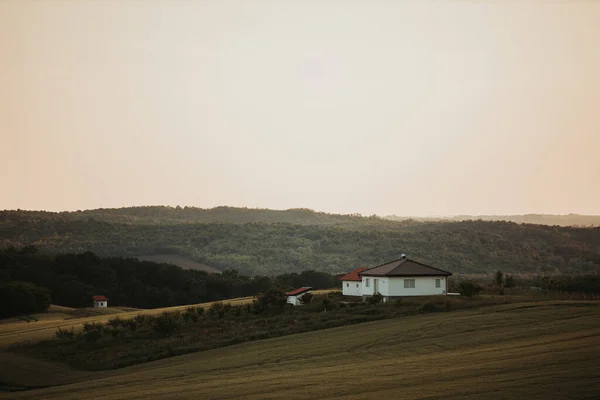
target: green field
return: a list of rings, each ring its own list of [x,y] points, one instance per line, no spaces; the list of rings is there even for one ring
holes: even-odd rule
[[[589,399],[599,397],[598,371],[600,367],[600,302],[548,301],[544,302],[512,304],[469,310],[392,319],[258,341],[166,359],[117,370],[95,373],[76,371],[11,354],[3,363],[3,371],[11,363],[19,368],[24,386],[35,387],[47,385],[53,374],[61,386],[2,394],[1,398],[58,399],[129,399],[134,398],[171,399],[225,398],[270,399],[292,398],[298,399],[335,398],[362,399],[378,398],[427,399],[487,398],[547,399],[552,398]],[[40,368],[38,375],[31,371]]]

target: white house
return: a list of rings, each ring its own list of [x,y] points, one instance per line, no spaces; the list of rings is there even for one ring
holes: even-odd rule
[[[300,300],[300,299],[304,294],[311,293],[312,288],[310,287],[301,287],[285,294],[287,297],[287,303],[294,305],[298,305],[302,304]]]
[[[94,306],[94,308],[106,308],[107,306],[108,298],[102,295],[95,295],[97,296],[93,296]]]
[[[342,294],[345,296],[355,296],[359,297],[362,296],[362,279],[359,275],[359,273],[364,271],[369,268],[359,268],[338,279],[342,282]]]
[[[384,296],[384,301],[391,299],[408,296],[443,295],[447,295],[447,279],[452,273],[420,263],[416,261],[408,259],[403,255],[400,259],[365,270],[360,272],[362,293],[363,298],[371,296],[375,293],[379,293]]]

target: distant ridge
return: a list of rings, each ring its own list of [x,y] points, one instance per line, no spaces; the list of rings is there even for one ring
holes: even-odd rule
[[[388,225],[397,221],[386,220],[374,215],[365,217],[360,214],[333,214],[315,211],[307,208],[295,208],[284,210],[221,206],[208,209],[187,206],[183,207],[161,206],[141,206],[139,207],[105,208],[77,211],[52,212],[44,211],[8,210],[0,211],[0,219],[10,217],[56,219],[72,221],[83,220],[92,220],[114,223],[120,223],[152,225],[194,223],[287,223],[301,225],[363,225],[371,223]],[[404,225],[411,223],[405,221]]]
[[[501,221],[541,225],[558,226],[591,227],[596,227],[600,226],[600,215],[592,215],[570,214],[563,215],[553,214],[525,214],[521,215],[479,215],[475,216],[469,215],[463,215],[436,217],[407,217],[392,215],[383,217],[384,219],[396,221],[403,221],[410,220],[424,222],[441,222],[448,221],[450,222],[476,220],[491,221]]]
[[[364,216],[359,213],[345,214],[339,214],[316,211],[308,208],[293,208],[282,210],[259,208],[220,206],[212,208],[202,208],[190,206],[136,206],[119,208],[104,208],[74,211],[53,212],[43,211],[9,210],[0,211],[0,219],[3,215],[35,217],[54,218],[72,220],[92,220],[116,223],[150,224],[213,223],[245,223],[260,222],[287,223],[303,225],[352,225],[369,223],[384,224],[391,221],[408,225],[421,222],[451,222],[475,220],[492,221],[502,221],[518,223],[555,226],[600,227],[600,215],[568,214],[564,215],[552,214],[494,215],[463,215],[431,217],[389,215],[385,216]]]

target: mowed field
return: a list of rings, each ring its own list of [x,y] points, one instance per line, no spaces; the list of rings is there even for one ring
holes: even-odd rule
[[[112,371],[97,373],[73,373],[71,379],[78,382],[49,388],[0,394],[0,398],[21,399],[236,399],[314,399],[327,398],[350,399],[394,398],[411,399],[457,399],[461,398],[512,399],[594,399],[600,396],[600,302],[548,301],[549,302],[511,304],[477,309],[415,316],[374,322],[245,343],[229,347],[175,357]]]
[[[58,328],[65,329],[73,328],[80,329],[87,322],[105,322],[115,317],[124,318],[132,318],[139,314],[157,315],[165,312],[182,311],[191,306],[201,306],[208,309],[214,302],[152,309],[138,309],[111,307],[102,309],[98,308],[75,309],[52,305],[48,313],[36,314],[32,316],[39,320],[35,322],[28,322],[15,318],[0,321],[0,351],[13,344],[30,341],[36,341],[53,338]],[[222,301],[223,303],[235,305],[251,304],[255,297],[241,297]],[[328,290],[312,290],[313,294],[322,294],[334,291],[334,289]]]

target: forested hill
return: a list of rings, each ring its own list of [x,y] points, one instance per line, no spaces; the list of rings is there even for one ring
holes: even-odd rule
[[[572,214],[564,215],[542,214],[507,215],[480,215],[476,216],[464,215],[441,217],[405,217],[393,215],[381,217],[375,215],[369,216],[363,216],[359,214],[349,214],[345,215],[320,212],[304,208],[299,208],[284,210],[260,209],[222,206],[208,209],[194,207],[144,206],[107,209],[97,209],[71,212],[17,211],[0,211],[0,218],[17,215],[22,218],[36,218],[74,220],[85,220],[92,219],[98,221],[137,224],[151,224],[212,223],[219,222],[223,223],[276,222],[305,225],[327,225],[361,227],[376,225],[388,225],[391,221],[405,225],[409,225],[415,222],[454,222],[474,220],[497,221],[555,226],[595,227],[600,226],[600,215],[586,215]]]
[[[190,223],[226,223],[273,222],[307,225],[328,225],[361,227],[375,225],[390,225],[394,222],[375,216],[363,217],[358,214],[343,215],[318,212],[304,208],[281,210],[242,208],[222,206],[210,209],[191,207],[146,206],[112,209],[97,209],[71,212],[17,211],[0,211],[0,221],[9,218],[17,218],[21,220],[63,220],[67,221],[90,220],[102,221],[114,223],[143,224],[156,225]],[[403,223],[410,224],[410,220]]]
[[[596,227],[600,226],[600,215],[588,215],[570,214],[564,215],[542,214],[525,214],[523,215],[482,215],[474,216],[464,215],[434,218],[432,217],[402,217],[393,215],[382,217],[389,220],[398,221],[414,220],[421,222],[441,222],[474,220],[495,221],[501,221],[532,224],[565,226],[588,227]]]
[[[435,223],[398,223],[370,218],[353,217],[357,222],[350,224],[311,225],[268,222],[234,223],[182,223],[178,224],[120,223],[101,221],[91,215],[87,218],[74,218],[61,214],[20,212],[1,212],[0,217],[0,248],[34,245],[44,253],[78,253],[90,251],[102,256],[133,256],[159,254],[179,254],[219,270],[234,269],[245,275],[271,275],[312,269],[333,273],[349,271],[359,266],[372,266],[398,258],[404,252],[410,257],[456,273],[488,273],[499,269],[513,273],[541,273],[600,274],[600,228],[575,228],[496,222],[474,221]]]

